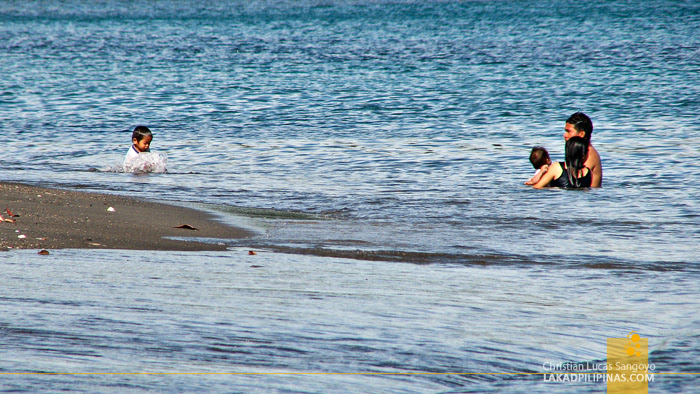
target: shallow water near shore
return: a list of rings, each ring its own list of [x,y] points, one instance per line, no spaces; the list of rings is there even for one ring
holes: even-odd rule
[[[656,344],[651,357],[658,371],[691,371],[698,356],[698,337],[692,335],[700,302],[664,288],[669,281],[687,289],[695,280],[680,272],[631,273],[625,270],[524,267],[468,267],[452,264],[421,265],[292,255],[262,251],[250,256],[247,249],[235,248],[227,252],[193,253],[59,250],[46,257],[27,250],[1,254],[3,290],[3,372],[75,372],[89,375],[4,375],[3,389],[20,390],[48,384],[70,390],[110,389],[202,390],[226,391],[233,385],[242,391],[256,390],[313,392],[399,390],[424,391],[483,391],[508,389],[548,391],[559,387],[544,384],[541,376],[459,375],[463,373],[543,372],[544,363],[579,362],[600,363],[609,333],[629,325],[656,334],[649,339]],[[656,377],[656,389],[691,387],[696,383],[686,377]],[[599,393],[606,385],[589,383],[567,388]],[[572,282],[565,292],[560,285],[566,281]],[[611,283],[617,284],[613,295],[608,291]],[[681,302],[686,308],[673,308]]]
[[[180,204],[214,212],[224,221],[256,231],[256,237],[224,241],[232,250],[219,253],[186,253],[66,250],[39,257],[34,250],[2,253],[0,339],[8,354],[0,363],[0,372],[176,372],[182,375],[3,375],[2,389],[32,391],[40,387],[85,391],[155,390],[274,391],[441,391],[600,392],[602,384],[557,385],[542,383],[542,376],[458,375],[409,375],[413,373],[543,372],[542,363],[603,361],[606,339],[636,331],[649,338],[651,362],[666,372],[696,372],[700,349],[699,279],[700,131],[696,115],[700,105],[700,40],[694,30],[700,22],[700,6],[692,2],[512,2],[306,1],[290,3],[225,1],[202,5],[172,0],[155,4],[109,1],[99,3],[38,1],[0,8],[0,105],[2,109],[0,175],[2,180],[92,192],[105,192]],[[590,114],[594,123],[593,143],[603,158],[604,188],[578,191],[534,190],[521,184],[534,172],[527,160],[532,145],[546,146],[555,160],[563,160],[563,121],[578,109]],[[137,174],[114,172],[129,147],[130,130],[143,123],[156,134],[150,150],[167,156],[167,173]],[[658,379],[649,389],[681,392],[698,386],[697,377],[677,376]],[[403,375],[291,375],[295,373],[407,373]]]

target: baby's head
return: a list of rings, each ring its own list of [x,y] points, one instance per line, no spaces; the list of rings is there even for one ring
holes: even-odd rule
[[[536,146],[532,148],[530,157],[530,161],[534,168],[539,170],[542,166],[551,164],[551,160],[547,151],[544,147]]]
[[[132,142],[135,149],[139,152],[148,152],[153,136],[151,131],[145,126],[136,126],[132,134]]]

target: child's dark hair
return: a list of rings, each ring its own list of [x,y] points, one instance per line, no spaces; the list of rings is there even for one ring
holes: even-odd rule
[[[144,137],[148,136],[152,137],[152,133],[148,127],[144,126],[136,126],[133,131],[132,135],[132,139],[136,139],[137,141],[141,141]]]
[[[544,147],[536,146],[532,148],[530,157],[530,161],[535,169],[540,169],[544,165],[549,164],[549,160],[550,160],[548,152]]]

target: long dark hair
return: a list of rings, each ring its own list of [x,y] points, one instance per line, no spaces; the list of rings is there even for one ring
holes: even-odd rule
[[[588,155],[589,143],[585,138],[579,137],[572,137],[566,142],[565,155],[567,174],[570,186],[576,188],[580,188],[580,179],[578,176],[579,172],[584,168],[584,164]]]

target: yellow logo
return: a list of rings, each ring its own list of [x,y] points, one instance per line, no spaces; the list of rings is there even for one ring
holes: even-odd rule
[[[648,394],[648,382],[654,380],[649,369],[648,356],[648,338],[643,338],[635,331],[631,331],[626,338],[607,338],[607,355],[608,359],[607,380],[607,392],[611,394],[613,393],[636,394]]]

